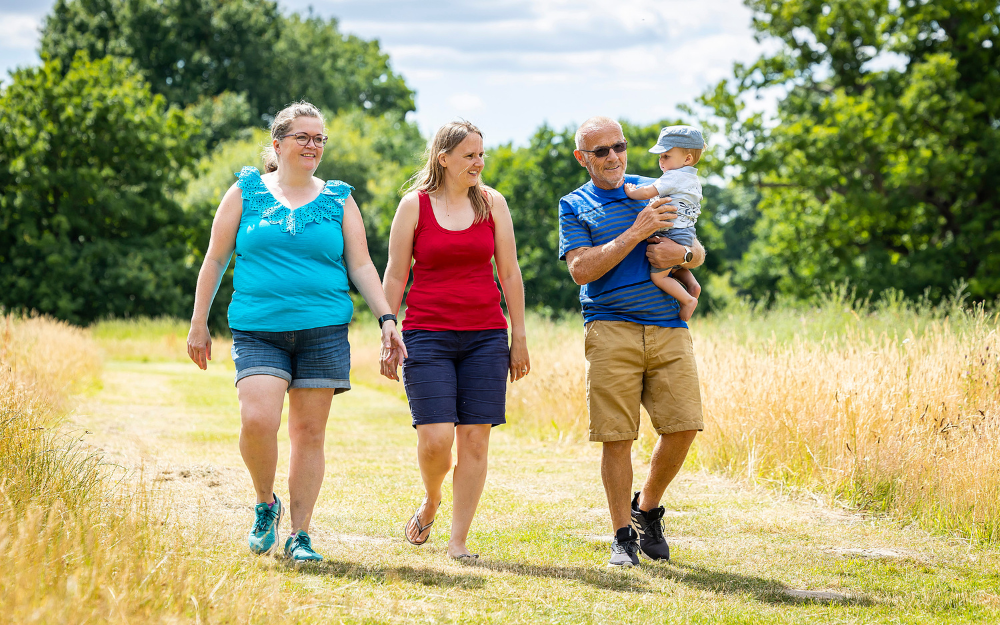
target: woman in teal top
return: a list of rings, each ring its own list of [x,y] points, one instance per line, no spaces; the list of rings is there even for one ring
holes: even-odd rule
[[[265,153],[265,175],[252,167],[244,167],[223,199],[214,220],[208,252],[200,272],[188,342],[188,355],[203,370],[211,358],[211,341],[206,319],[222,276],[235,250],[234,295],[229,309],[237,387],[241,414],[240,449],[256,490],[255,520],[247,539],[252,551],[269,554],[278,548],[278,530],[285,508],[274,492],[277,457],[277,438],[285,392],[289,397],[288,429],[291,446],[288,486],[291,533],[284,544],[284,554],[296,560],[322,560],[312,548],[308,528],[325,470],[325,428],[334,394],[348,390],[350,358],[347,328],[354,312],[347,279],[351,279],[381,323],[383,353],[405,357],[406,352],[369,254],[360,210],[351,195],[352,187],[341,181],[323,181],[313,176],[327,140],[321,112],[308,102],[292,104],[277,115],[271,127],[272,145]]]

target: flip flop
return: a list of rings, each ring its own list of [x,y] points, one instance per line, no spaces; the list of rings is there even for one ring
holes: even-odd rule
[[[420,546],[426,543],[430,536],[429,532],[423,540],[419,540],[421,534],[433,526],[435,520],[433,519],[425,525],[421,525],[419,518],[419,507],[418,509],[404,527],[404,537],[411,545]],[[418,530],[416,534],[418,540],[410,540],[408,529],[412,522]]]
[[[454,560],[462,564],[472,564],[477,563],[479,558],[479,554],[460,554],[456,556],[449,556]]]

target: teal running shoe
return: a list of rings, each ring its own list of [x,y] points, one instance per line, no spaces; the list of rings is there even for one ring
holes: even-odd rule
[[[283,511],[283,507],[278,497],[274,495],[274,504],[260,503],[255,506],[255,522],[248,536],[248,543],[251,550],[257,554],[272,554],[278,546],[278,530]]]
[[[284,550],[286,557],[290,558],[298,562],[319,561],[323,560],[323,557],[312,549],[310,536],[303,530],[289,536],[285,543]]]

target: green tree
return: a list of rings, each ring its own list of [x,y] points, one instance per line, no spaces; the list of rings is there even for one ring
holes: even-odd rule
[[[413,93],[391,69],[377,42],[340,34],[336,20],[316,17],[282,16],[272,0],[58,0],[42,28],[40,51],[43,57],[61,59],[65,67],[81,49],[95,59],[110,55],[134,59],[155,92],[182,106],[196,105],[204,99],[228,92],[244,94],[255,118],[272,114],[289,103],[304,98],[325,109],[337,111],[358,107],[379,114],[389,111],[407,112],[414,109]]]
[[[365,40],[352,35],[341,35],[335,19],[324,19],[310,14],[305,17],[293,14],[284,19],[281,36],[274,50],[274,67],[276,78],[270,110],[275,110],[294,100],[305,99],[326,110],[338,112],[358,108],[377,116],[390,112],[402,114],[415,109],[414,95],[400,76],[391,70],[388,55],[381,52],[378,40]]]
[[[756,237],[737,273],[736,282],[760,297],[776,291],[802,296],[813,295],[831,282],[848,279],[863,290],[898,288],[910,295],[944,295],[956,280],[967,280],[971,294],[984,299],[1000,293],[1000,5],[994,0],[836,0],[747,0],[759,38],[779,42],[779,50],[749,65],[735,64],[734,77],[718,84],[699,99],[717,120],[728,141],[716,155],[737,173],[736,183],[760,190]],[[774,118],[747,106],[752,97],[780,93]]]
[[[519,148],[506,144],[488,151],[484,180],[505,196],[511,211],[518,251],[518,258],[525,286],[526,305],[530,308],[547,311],[579,310],[579,288],[570,278],[565,262],[558,261],[558,210],[560,198],[586,182],[589,176],[573,157],[575,129],[568,128],[558,131],[544,124],[534,133],[527,146]]]
[[[61,59],[66,68],[79,50],[84,50],[94,59],[110,56],[133,58],[142,70],[154,93],[162,94],[169,102],[185,106],[196,103],[202,96],[215,96],[225,91],[244,92],[256,113],[266,112],[272,104],[269,95],[272,85],[273,49],[280,37],[281,19],[276,2],[260,0],[58,0],[42,26],[40,52],[44,57]]]
[[[211,150],[222,140],[236,138],[246,138],[250,133],[254,121],[252,108],[247,101],[244,94],[226,91],[216,96],[203,96],[195,103],[187,107],[187,112],[199,121],[202,127],[198,137],[205,145],[206,149]]]
[[[169,195],[182,187],[182,171],[192,163],[200,142],[193,140],[199,123],[150,93],[148,86],[128,62],[113,57],[91,62],[82,52],[67,69],[56,59],[36,68],[18,70],[0,93],[0,266],[0,305],[13,310],[35,310],[82,325],[106,316],[182,314],[191,306],[194,278],[185,240],[186,215]]]

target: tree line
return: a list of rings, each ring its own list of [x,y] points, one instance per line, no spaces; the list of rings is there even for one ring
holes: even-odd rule
[[[107,316],[188,315],[215,208],[241,166],[258,163],[269,117],[292,100],[307,99],[327,111],[330,142],[317,176],[350,182],[364,217],[374,262],[384,268],[389,227],[402,185],[419,163],[426,141],[405,115],[414,108],[413,93],[376,43],[340,33],[336,19],[283,13],[269,0],[59,0],[42,26],[41,65],[14,71],[0,96],[0,307],[42,312],[83,325]],[[700,274],[709,310],[739,295],[767,301],[781,295],[805,299],[845,279],[864,291],[898,290],[912,297],[942,298],[961,280],[978,300],[1000,296],[1000,60],[997,55],[1000,4],[985,1],[749,0],[758,37],[776,41],[775,52],[733,68],[732,76],[713,86],[684,111],[687,119],[625,125],[631,174],[659,175],[655,159],[646,152],[662,125],[683,122],[701,124],[714,139],[700,169],[709,179],[698,233],[710,252]],[[509,198],[529,307],[553,314],[578,309],[577,289],[558,257],[558,198],[588,179],[573,157],[573,129],[542,125],[524,146],[493,144],[483,178]],[[223,329],[231,280],[226,278],[211,317],[214,328]],[[776,109],[769,112],[750,106],[754,96],[781,93]]]

